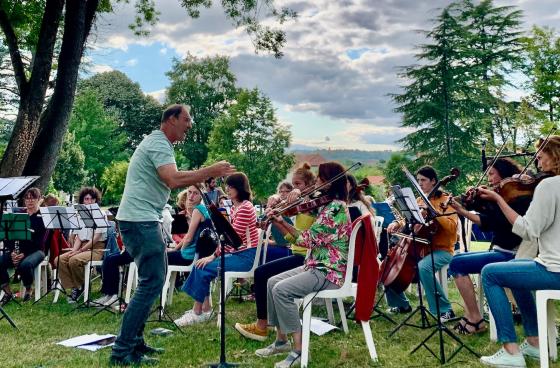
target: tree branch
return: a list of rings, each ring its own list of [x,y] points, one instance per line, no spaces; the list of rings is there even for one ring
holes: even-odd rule
[[[17,85],[21,96],[25,95],[28,86],[28,82],[25,75],[24,67],[19,49],[17,37],[8,16],[4,10],[0,7],[0,26],[5,36],[6,42],[8,46],[11,60]]]

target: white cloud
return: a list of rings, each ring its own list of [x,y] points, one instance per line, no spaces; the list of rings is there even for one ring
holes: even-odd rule
[[[134,58],[127,60],[125,63],[126,66],[133,67],[137,65],[138,63],[138,59]]]
[[[166,55],[168,50],[167,48],[162,48],[158,51],[163,55]]]
[[[112,66],[106,65],[96,64],[98,65],[93,65],[89,68],[88,68],[91,73],[94,74],[100,73],[107,72],[114,70]]]
[[[148,92],[145,94],[151,96],[154,98],[159,102],[162,103],[165,101],[166,93],[166,89],[163,89],[154,91],[150,92]]]

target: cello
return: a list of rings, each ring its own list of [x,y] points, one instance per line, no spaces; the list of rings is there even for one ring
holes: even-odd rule
[[[425,238],[430,238],[437,230],[437,222],[432,222],[429,227],[418,224],[414,226],[413,234],[405,234],[395,233],[400,239],[398,243],[388,251],[386,258],[381,262],[379,282],[399,293],[407,289],[414,279],[416,275],[415,271],[418,258],[423,258],[426,254],[422,245],[426,245],[430,242]],[[460,173],[458,169],[452,168],[450,174],[437,183],[428,195],[428,199],[432,197],[437,191],[439,187],[457,179]]]

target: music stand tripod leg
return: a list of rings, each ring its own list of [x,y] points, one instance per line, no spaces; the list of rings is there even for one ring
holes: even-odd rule
[[[1,306],[0,308],[0,312],[1,316],[0,315],[0,320],[5,319],[8,321],[13,328],[18,329],[18,328],[15,323],[11,318],[4,310]]]

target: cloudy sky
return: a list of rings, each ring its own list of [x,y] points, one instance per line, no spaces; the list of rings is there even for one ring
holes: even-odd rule
[[[130,4],[119,4],[113,14],[105,15],[98,20],[97,29],[90,43],[94,48],[88,53],[91,73],[115,69],[124,72],[146,92],[161,99],[169,82],[164,73],[170,69],[173,58],[180,58],[189,53],[199,56],[227,55],[240,86],[251,88],[258,87],[273,100],[280,121],[289,126],[293,134],[293,146],[345,148],[370,150],[397,149],[395,141],[408,132],[399,127],[399,116],[393,112],[394,106],[387,94],[397,92],[402,81],[396,77],[399,66],[414,64],[415,46],[425,41],[416,30],[431,29],[431,21],[449,1],[431,0],[276,0],[277,4],[289,7],[298,12],[298,18],[285,26],[288,41],[281,60],[265,54],[255,54],[251,41],[243,30],[232,27],[219,6],[201,10],[201,18],[194,20],[188,17],[179,0],[156,0],[161,20],[152,28],[149,36],[140,38],[133,35],[127,25],[133,21],[134,9]],[[514,5],[524,11],[524,28],[529,29],[532,25],[549,26],[560,30],[560,5],[558,0],[496,0],[495,5]]]

